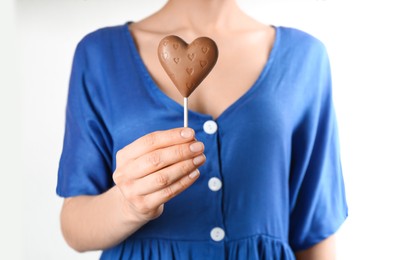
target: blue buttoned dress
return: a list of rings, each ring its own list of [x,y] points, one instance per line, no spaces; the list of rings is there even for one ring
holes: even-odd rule
[[[102,252],[101,259],[295,259],[293,251],[306,249],[333,234],[347,217],[347,209],[340,161],[336,121],[332,101],[330,68],[325,48],[321,42],[308,34],[292,28],[276,27],[276,37],[272,51],[265,67],[252,87],[216,119],[208,115],[189,111],[189,126],[196,131],[196,138],[205,144],[206,163],[200,168],[201,176],[189,189],[165,204],[164,212],[160,217],[148,223],[120,244]],[[112,174],[115,169],[115,156],[117,151],[140,137],[151,132],[183,126],[183,107],[167,96],[157,87],[142,60],[126,23],[119,26],[103,28],[89,34],[81,40],[76,49],[71,76],[67,107],[65,137],[58,173],[57,194],[63,197],[101,194],[113,186]]]

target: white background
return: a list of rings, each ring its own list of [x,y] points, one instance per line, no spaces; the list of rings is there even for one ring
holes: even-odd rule
[[[86,34],[100,27],[119,24],[132,20],[138,20],[162,6],[164,0],[147,1],[133,0],[21,0],[17,1],[1,0],[0,7],[0,169],[1,174],[0,195],[0,259],[98,259],[98,252],[77,254],[65,244],[59,229],[59,215],[62,199],[55,195],[58,162],[62,144],[67,87],[73,53],[77,42]],[[395,31],[396,20],[390,1],[364,1],[318,0],[293,1],[279,0],[241,0],[241,6],[250,14],[265,23],[295,27],[306,31],[320,39],[326,44],[331,59],[334,85],[334,100],[338,116],[342,157],[350,214],[348,219],[338,233],[338,259],[396,259],[395,247],[396,221],[395,205],[396,191],[395,185],[396,163],[396,96],[394,90],[396,86],[396,48]]]

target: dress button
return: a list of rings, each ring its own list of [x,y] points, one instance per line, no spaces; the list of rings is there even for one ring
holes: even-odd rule
[[[222,187],[222,183],[220,179],[216,177],[212,177],[212,179],[211,177],[208,183],[209,189],[213,191],[217,191],[221,189]]]
[[[205,122],[203,126],[204,131],[208,134],[212,134],[216,133],[218,126],[217,128],[217,124],[216,122],[212,120],[209,120]]]
[[[211,230],[210,235],[212,239],[213,240],[217,242],[218,242],[224,239],[225,235],[225,233],[223,229],[218,227],[216,227]]]

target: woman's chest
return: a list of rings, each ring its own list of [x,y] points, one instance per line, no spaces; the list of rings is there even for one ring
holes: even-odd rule
[[[268,59],[272,45],[272,41],[262,39],[257,43],[251,44],[240,39],[233,41],[229,39],[227,40],[216,40],[219,50],[219,55],[218,60],[214,68],[211,72],[189,98],[189,109],[196,112],[210,115],[214,118],[218,118],[223,112],[247,92],[255,83],[263,71]],[[157,52],[151,51],[156,47],[152,44],[140,44],[139,52],[146,68],[160,90],[166,95],[178,103],[183,105],[183,98],[158,61]]]

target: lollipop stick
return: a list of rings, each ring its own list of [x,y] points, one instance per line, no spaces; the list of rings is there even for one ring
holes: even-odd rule
[[[184,127],[188,127],[188,98],[186,97],[184,97]]]

